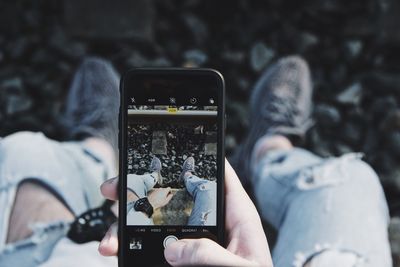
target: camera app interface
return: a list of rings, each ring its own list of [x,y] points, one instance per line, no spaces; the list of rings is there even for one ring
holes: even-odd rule
[[[127,212],[126,225],[131,226],[149,226],[153,225],[178,226],[215,226],[217,214],[217,186],[216,182],[217,172],[217,109],[216,100],[210,96],[207,105],[199,105],[197,97],[189,97],[186,105],[177,105],[175,96],[168,98],[169,105],[152,104],[158,100],[154,98],[147,99],[148,105],[133,103],[128,108],[128,132],[127,141],[128,145],[127,158],[128,169],[127,182]]]
[[[223,199],[223,191],[222,168],[218,165],[223,164],[222,146],[223,127],[219,126],[223,123],[223,97],[222,84],[217,76],[209,72],[184,71],[180,72],[168,72],[160,71],[130,76],[124,80],[125,98],[123,145],[124,190],[123,217],[124,234],[122,238],[124,258],[125,262],[135,262],[146,261],[149,267],[164,262],[164,249],[169,244],[183,238],[209,238],[215,241],[219,241],[221,231],[219,227],[223,225],[221,216]]]

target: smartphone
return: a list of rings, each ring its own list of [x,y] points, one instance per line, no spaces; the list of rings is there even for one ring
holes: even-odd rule
[[[224,171],[225,93],[223,76],[213,69],[197,69],[171,68],[167,69],[134,69],[123,75],[121,82],[121,102],[119,122],[119,155],[120,159],[119,200],[119,267],[136,265],[145,266],[169,266],[164,257],[164,248],[179,239],[196,238],[209,238],[223,245],[224,229]]]

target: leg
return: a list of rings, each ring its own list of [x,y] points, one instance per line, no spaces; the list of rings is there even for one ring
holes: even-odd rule
[[[26,266],[16,260],[21,257],[25,258],[26,265],[35,262],[43,262],[50,256],[52,249],[59,240],[64,238],[69,228],[69,223],[78,215],[89,209],[99,206],[104,200],[98,191],[99,186],[108,176],[107,168],[100,158],[95,156],[79,142],[69,142],[63,143],[52,141],[40,133],[20,132],[4,138],[0,143],[0,212],[0,262],[6,266]]]
[[[69,228],[69,223],[75,216],[89,209],[99,206],[104,200],[98,191],[99,185],[115,171],[115,159],[111,147],[115,147],[116,133],[116,126],[119,96],[118,83],[118,76],[109,63],[99,59],[86,59],[76,73],[68,98],[65,117],[66,129],[70,138],[76,140],[86,139],[86,142],[71,142],[59,143],[48,139],[41,134],[27,133],[17,133],[2,139],[0,143],[0,206],[4,207],[0,212],[0,262],[6,266],[23,266],[18,259],[22,257],[29,266],[35,262],[39,264],[45,261],[50,255],[53,247],[60,239],[64,237]]]
[[[146,197],[149,191],[152,190],[156,183],[162,184],[162,180],[161,171],[162,167],[161,162],[155,155],[150,164],[149,168],[150,172],[149,174],[139,175],[133,174],[129,174],[127,178],[128,196],[128,201],[134,201],[140,198]]]
[[[182,172],[179,178],[183,180],[189,194],[193,197],[194,205],[190,216],[188,221],[188,225],[198,226],[199,225],[216,225],[216,205],[217,195],[216,182],[203,179],[198,177],[193,174],[195,171],[195,162],[193,157],[188,157],[183,164]]]
[[[253,186],[255,194],[262,216],[278,229],[278,239],[273,255],[275,266],[305,266],[309,267],[318,266],[371,266],[391,266],[391,259],[387,233],[388,219],[388,210],[385,198],[378,178],[370,167],[355,156],[349,155],[337,159],[323,160],[301,149],[275,149],[259,154],[261,160],[254,165]],[[254,154],[266,147],[271,146],[271,139],[265,139],[256,145]]]
[[[134,196],[130,197],[134,200],[145,197],[147,196],[149,191],[153,189],[153,188],[157,182],[157,174],[158,173],[154,172],[152,173],[141,175],[129,174],[127,178],[127,182],[128,192],[132,193]]]
[[[194,204],[191,214],[188,221],[188,225],[195,226],[204,225],[208,225],[212,226],[216,225],[216,182],[214,181],[209,181],[190,174],[188,174],[185,180],[186,189],[193,198]]]
[[[312,91],[309,68],[306,62],[300,58],[295,56],[291,56],[282,59],[266,70],[257,83],[250,98],[250,117],[249,115],[250,127],[247,136],[243,143],[237,150],[232,160],[233,165],[239,177],[244,185],[250,183],[251,176],[250,169],[251,156],[255,144],[263,135],[280,135],[285,136],[291,139],[301,140],[312,123],[310,116],[312,109],[311,101]]]
[[[244,144],[238,153],[239,164],[235,164],[244,174],[243,181],[251,183],[262,216],[279,230],[278,240],[273,253],[275,266],[347,266],[391,266],[390,252],[387,234],[388,214],[387,206],[379,180],[371,168],[352,154],[338,159],[324,160],[305,150],[294,148],[289,140],[299,140],[310,125],[312,87],[308,67],[304,61],[296,57],[289,57],[281,60],[266,71],[254,90],[251,99],[251,127]]]

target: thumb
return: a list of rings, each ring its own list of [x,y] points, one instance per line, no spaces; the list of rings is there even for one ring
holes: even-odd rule
[[[257,264],[240,257],[230,252],[213,241],[209,239],[204,238],[202,239],[186,239],[171,243],[166,248],[164,252],[165,257],[169,264],[173,266],[243,266],[257,266]]]

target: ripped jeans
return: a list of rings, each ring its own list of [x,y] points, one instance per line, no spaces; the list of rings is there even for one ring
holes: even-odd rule
[[[57,142],[49,139],[41,133],[19,132],[8,136],[0,140],[0,267],[38,267],[95,266],[117,266],[117,260],[113,258],[105,258],[99,255],[97,249],[99,242],[95,241],[78,245],[69,240],[66,235],[70,228],[70,221],[41,222],[30,226],[34,232],[30,237],[13,243],[6,243],[9,227],[9,221],[19,184],[29,179],[37,182],[44,186],[61,199],[74,215],[79,215],[89,209],[98,207],[104,200],[98,189],[102,182],[113,175],[115,168],[104,159],[100,154],[85,146],[85,142]]]
[[[185,178],[185,183],[186,189],[193,199],[194,205],[188,220],[188,225],[193,226],[197,226],[201,225],[212,226],[216,225],[216,207],[217,197],[216,182],[200,178],[194,175]],[[141,175],[129,174],[127,178],[127,185],[128,189],[134,192],[140,198],[145,197],[150,190],[152,190],[157,181],[154,173]],[[133,208],[134,202],[127,203],[127,225],[152,225],[154,222],[141,212],[136,212]]]
[[[392,266],[387,229],[389,221],[388,209],[384,194],[377,176],[370,166],[363,162],[358,154],[348,154],[339,158],[323,159],[305,150],[296,148],[291,150],[273,151],[266,154],[256,165],[252,166],[253,176],[252,184],[259,209],[262,217],[278,230],[278,239],[273,252],[273,260],[276,267],[301,267],[310,262],[310,267],[388,267]]]

